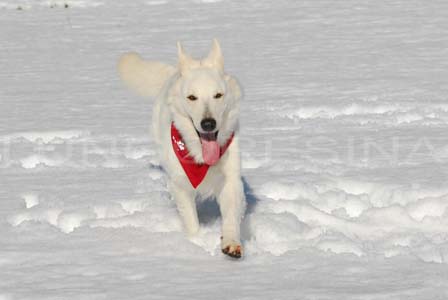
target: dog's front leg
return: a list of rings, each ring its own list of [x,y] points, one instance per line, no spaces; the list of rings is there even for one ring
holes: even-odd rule
[[[224,184],[217,197],[220,208],[222,219],[222,233],[221,248],[224,253],[230,256],[238,258],[242,256],[242,251],[243,251],[240,239],[240,225],[246,205],[245,196],[240,173],[240,158],[238,137],[236,135],[229,147],[227,155],[222,158],[222,171],[225,178],[223,182]]]
[[[171,195],[173,196],[177,206],[178,211],[181,217],[187,234],[191,236],[197,233],[199,229],[199,224],[196,206],[195,197],[194,193],[186,191],[183,188],[176,186],[173,182],[170,186]]]
[[[222,233],[221,248],[224,253],[230,256],[238,258],[242,256],[242,251],[243,251],[240,239],[240,225],[245,206],[245,198],[241,178],[237,177],[230,178],[226,178],[225,183],[221,192],[218,197],[218,201],[220,208],[222,219]]]

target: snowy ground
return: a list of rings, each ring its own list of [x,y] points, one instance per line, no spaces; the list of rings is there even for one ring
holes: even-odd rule
[[[414,299],[448,299],[448,1],[277,1],[275,6],[267,1],[131,1],[78,1],[0,0],[0,299]],[[238,77],[246,90],[241,114],[243,170],[249,207],[243,226],[246,257],[237,263],[222,256],[219,249],[219,213],[213,201],[200,207],[201,233],[192,240],[185,239],[176,210],[167,192],[149,131],[152,100],[137,98],[123,87],[114,71],[117,58],[123,51],[138,51],[146,57],[175,63],[175,40],[184,40],[187,49],[198,56],[205,53],[213,37],[219,37],[225,54],[227,70]]]

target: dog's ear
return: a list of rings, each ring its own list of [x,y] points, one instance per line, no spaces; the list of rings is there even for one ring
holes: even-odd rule
[[[215,38],[213,41],[212,48],[209,53],[207,57],[202,62],[203,65],[216,68],[223,73],[224,69],[224,61],[222,53],[221,48],[217,39]]]
[[[235,100],[240,100],[242,97],[242,90],[240,85],[237,80],[233,77],[229,75],[225,75],[225,81],[226,79],[228,89],[230,93]]]
[[[180,42],[178,40],[177,44],[178,56],[178,67],[180,71],[181,74],[185,73],[186,69],[187,70],[195,64],[195,60],[189,55],[185,53],[184,49]]]

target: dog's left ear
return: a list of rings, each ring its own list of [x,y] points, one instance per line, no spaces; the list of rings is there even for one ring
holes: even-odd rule
[[[207,57],[202,62],[203,65],[216,68],[223,73],[224,69],[224,61],[222,53],[221,48],[217,39],[215,38],[213,41],[212,48],[209,53]]]
[[[226,81],[228,89],[235,100],[240,100],[242,97],[242,90],[240,85],[237,80],[233,77],[229,75],[226,74],[224,77]]]

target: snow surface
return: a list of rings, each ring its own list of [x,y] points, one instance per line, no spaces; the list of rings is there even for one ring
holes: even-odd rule
[[[448,1],[276,1],[163,1],[81,1],[0,0],[0,234],[0,299],[404,299],[448,299],[448,84]],[[221,40],[228,71],[239,78],[246,91],[241,114],[243,173],[249,210],[243,224],[245,259],[235,262],[222,256],[219,249],[220,223],[217,205],[212,201],[200,205],[201,230],[197,237],[186,239],[174,205],[166,189],[164,173],[160,170],[150,131],[152,100],[137,98],[120,83],[115,70],[116,58],[125,51],[138,51],[148,58],[175,63],[175,41],[184,41],[187,49],[198,57],[206,52],[214,36]]]

